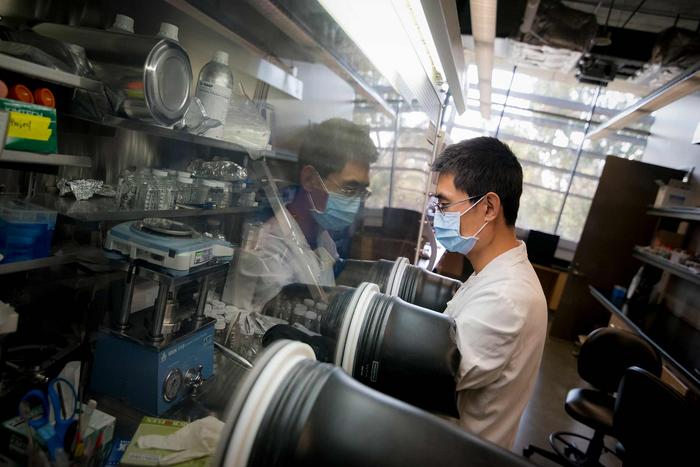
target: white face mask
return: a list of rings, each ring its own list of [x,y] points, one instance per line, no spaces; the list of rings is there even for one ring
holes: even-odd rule
[[[442,213],[438,211],[435,214],[433,223],[437,240],[449,251],[456,252],[466,255],[473,249],[478,240],[477,236],[485,227],[489,223],[487,221],[472,235],[466,237],[462,236],[460,226],[461,216],[468,212],[484,199],[486,195],[484,195],[470,207],[462,212],[450,212]]]

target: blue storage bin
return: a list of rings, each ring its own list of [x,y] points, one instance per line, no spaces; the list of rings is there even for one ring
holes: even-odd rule
[[[42,258],[50,255],[51,243],[55,227],[57,212],[33,204],[24,200],[16,199],[0,200],[0,264]]]

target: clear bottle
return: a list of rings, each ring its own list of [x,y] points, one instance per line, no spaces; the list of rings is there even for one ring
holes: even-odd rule
[[[226,334],[226,320],[222,317],[216,319],[215,326],[215,340],[218,342],[223,344],[225,342]]]
[[[158,207],[158,198],[159,196],[157,183],[154,179],[150,169],[140,169],[135,178],[135,183],[136,187],[133,208],[137,210],[156,210]]]
[[[205,136],[221,139],[223,135],[223,131],[226,121],[226,117],[233,90],[234,81],[232,73],[228,66],[228,61],[229,57],[227,53],[222,51],[216,51],[213,56],[212,60],[205,65],[201,70],[198,79],[195,95],[202,103],[209,118],[217,120],[221,122],[220,126],[206,130]]]
[[[213,208],[224,208],[229,207],[232,192],[231,183],[215,180],[203,180],[202,185],[208,188],[208,191],[206,201],[207,206]]]
[[[170,210],[175,208],[175,203],[177,191],[176,181],[171,178],[166,170],[153,169],[154,178],[157,185],[158,193],[157,210]]]
[[[127,210],[132,208],[133,206],[136,193],[136,188],[135,175],[132,171],[124,170],[119,176],[116,199],[117,209]]]
[[[188,205],[192,204],[191,200],[192,198],[192,194],[194,181],[192,178],[178,177],[176,183],[177,187],[176,204]]]

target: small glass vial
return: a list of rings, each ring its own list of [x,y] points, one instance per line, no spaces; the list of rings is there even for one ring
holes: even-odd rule
[[[294,310],[292,314],[292,318],[291,323],[297,323],[305,326],[307,309],[304,305],[300,304],[295,305]]]
[[[311,311],[306,311],[304,326],[311,331],[317,333],[319,332],[319,327],[318,316],[315,312]]]

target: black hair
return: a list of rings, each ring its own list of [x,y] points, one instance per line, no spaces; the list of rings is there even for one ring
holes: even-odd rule
[[[433,164],[433,170],[442,173],[448,173],[454,175],[454,186],[470,196],[478,196],[491,192],[496,193],[500,199],[505,219],[507,225],[514,226],[517,218],[523,183],[523,173],[521,165],[512,151],[506,144],[493,137],[477,137],[448,146]]]
[[[375,145],[369,136],[369,129],[340,118],[334,118],[311,126],[305,130],[302,143],[299,150],[299,166],[312,165],[322,177],[327,177],[330,173],[342,171],[346,164],[351,161],[355,161],[370,164],[376,161],[378,153]]]

